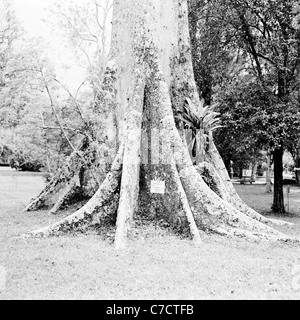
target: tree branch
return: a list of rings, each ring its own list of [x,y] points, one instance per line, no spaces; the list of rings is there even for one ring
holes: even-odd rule
[[[60,129],[68,143],[72,149],[72,150],[76,152],[77,151],[68,137],[65,131],[63,126],[62,126],[59,118],[55,108],[53,99],[49,88],[45,80],[45,88],[50,100],[51,107],[55,117]]]
[[[76,98],[81,88],[86,82],[85,80],[79,87],[76,93],[76,96],[74,97],[67,87],[62,84],[59,80],[55,78],[54,81],[58,83],[64,90],[68,92],[69,95],[75,104],[75,106],[77,110],[77,112],[80,116],[84,124],[86,124],[86,122],[83,116],[83,114],[79,105]]]

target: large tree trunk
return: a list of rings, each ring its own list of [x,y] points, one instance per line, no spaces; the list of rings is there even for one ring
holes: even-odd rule
[[[234,190],[223,162],[213,142],[207,152],[207,169],[214,178],[216,188],[210,188],[201,175],[201,170],[194,166],[185,142],[175,124],[174,112],[181,108],[187,97],[195,104],[200,103],[194,79],[190,46],[187,7],[187,0],[115,0],[114,7],[113,34],[111,54],[108,73],[113,75],[109,89],[114,101],[108,104],[115,107],[114,113],[117,120],[118,144],[119,150],[111,171],[94,197],[79,211],[67,218],[53,225],[26,235],[29,236],[48,236],[80,228],[97,220],[100,224],[108,219],[116,224],[115,248],[124,248],[131,228],[135,221],[141,221],[145,218],[155,220],[164,220],[170,225],[178,230],[188,230],[195,243],[201,243],[199,230],[210,231],[225,235],[233,235],[256,239],[292,240],[265,224],[271,222],[244,204]],[[150,192],[152,181],[164,182],[166,193],[158,194]]]

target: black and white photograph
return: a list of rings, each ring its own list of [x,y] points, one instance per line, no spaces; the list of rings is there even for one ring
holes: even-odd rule
[[[300,300],[300,0],[0,0],[0,300],[92,300],[103,301],[99,316],[128,316],[135,318],[177,315],[199,318],[201,314],[199,300]]]

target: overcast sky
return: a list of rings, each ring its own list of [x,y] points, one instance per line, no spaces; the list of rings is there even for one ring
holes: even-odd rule
[[[71,51],[66,49],[63,44],[63,40],[50,29],[52,28],[43,21],[47,18],[48,9],[51,4],[52,0],[14,0],[17,15],[24,28],[28,33],[29,36],[36,37],[41,37],[49,44],[47,53],[52,63],[56,68],[58,78],[68,85],[73,91],[82,83],[84,76],[84,70],[77,66],[73,55]],[[66,65],[68,69],[64,68]]]

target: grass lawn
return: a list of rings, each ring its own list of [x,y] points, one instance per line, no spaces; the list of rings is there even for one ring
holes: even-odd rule
[[[273,198],[273,194],[266,195],[265,190],[265,185],[246,185],[234,184],[235,187],[239,194],[246,203],[253,208],[261,213],[265,215],[269,214]],[[293,215],[300,215],[300,187],[294,185],[290,186],[284,186],[284,196],[286,211]],[[288,195],[288,187],[290,188],[290,192]]]
[[[257,243],[235,238],[229,238],[206,234],[202,234],[204,244],[198,248],[193,246],[189,240],[180,238],[165,230],[156,230],[149,226],[134,231],[135,237],[131,240],[127,249],[123,252],[115,251],[110,240],[105,241],[95,232],[74,237],[68,236],[57,238],[24,240],[15,238],[18,234],[47,225],[61,217],[49,217],[47,212],[23,213],[22,210],[31,198],[38,194],[43,186],[43,179],[39,176],[4,174],[0,172],[0,239],[1,243],[0,262],[0,270],[6,269],[6,288],[0,287],[0,299],[180,299],[300,299],[300,291],[292,286],[298,283],[292,274],[293,268],[300,264],[300,246],[281,243]],[[246,186],[236,185],[238,192],[247,203],[264,214],[268,213],[272,196],[264,194],[264,186]],[[286,227],[281,230],[291,235],[300,235],[300,189],[294,187],[291,194],[290,207],[293,216],[283,218],[295,223],[295,227]]]

